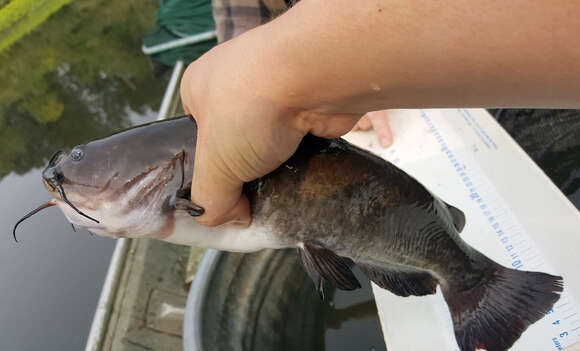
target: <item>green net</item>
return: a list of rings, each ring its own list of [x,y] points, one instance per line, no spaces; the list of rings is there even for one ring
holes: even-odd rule
[[[144,47],[150,48],[158,45],[204,32],[215,30],[215,24],[213,18],[212,11],[211,0],[160,0],[160,7],[156,18],[157,28],[145,36],[143,40]],[[215,38],[198,43],[174,48],[150,55],[151,58],[168,66],[173,66],[177,60],[182,60],[188,63],[196,59],[211,48],[216,45],[217,42]]]

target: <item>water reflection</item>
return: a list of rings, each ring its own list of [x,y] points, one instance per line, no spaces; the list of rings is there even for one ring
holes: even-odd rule
[[[143,123],[154,120],[168,77],[154,77],[151,62],[139,51],[142,36],[153,27],[158,0],[126,0],[117,2],[101,0],[75,0],[56,12],[32,32],[0,52],[0,196],[0,226],[5,234],[0,247],[0,350],[83,350],[115,241],[92,236],[85,231],[74,232],[58,209],[48,209],[24,222],[19,228],[17,245],[12,239],[11,229],[17,219],[49,198],[41,182],[40,172],[53,152],[109,134],[130,125]],[[38,0],[43,4],[69,2],[60,0]],[[0,28],[0,36],[4,39],[10,29]],[[0,0],[0,7],[8,2]]]
[[[154,18],[157,2],[132,0],[117,2],[78,0],[67,5],[53,15],[33,32],[2,51],[0,57],[0,81],[4,82],[0,95],[0,179],[12,172],[22,174],[35,167],[41,167],[54,150],[66,148],[93,138],[103,136],[130,125],[132,116],[147,114],[158,107],[165,85],[163,79],[154,78],[151,62],[140,53],[140,45],[143,35],[154,26]],[[140,123],[147,121],[141,118]]]

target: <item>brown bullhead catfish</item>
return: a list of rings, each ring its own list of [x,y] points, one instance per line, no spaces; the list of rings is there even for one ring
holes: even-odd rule
[[[351,270],[353,262],[377,285],[399,296],[434,294],[439,285],[450,310],[457,342],[462,351],[481,349],[495,351],[508,349],[530,325],[542,318],[558,299],[563,286],[561,277],[539,272],[518,271],[499,265],[463,241],[459,235],[465,222],[463,213],[435,196],[413,178],[390,163],[341,139],[329,140],[307,135],[291,158],[270,174],[246,184],[243,190],[250,200],[253,219],[251,226],[245,230],[228,224],[211,228],[199,225],[195,218],[204,211],[189,201],[196,141],[196,123],[187,116],[136,127],[105,138],[74,147],[70,153],[59,152],[52,158],[42,174],[45,185],[54,198],[27,215],[18,223],[44,208],[57,205],[72,224],[102,236],[140,238],[155,238],[176,243],[231,251],[246,252],[269,248],[297,248],[299,259],[321,294],[324,279],[341,289],[350,290],[361,287]]]

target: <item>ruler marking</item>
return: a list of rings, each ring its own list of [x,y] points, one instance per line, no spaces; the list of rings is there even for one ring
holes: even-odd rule
[[[506,223],[509,222],[509,216],[507,212],[502,209],[504,208],[498,207],[500,208],[492,209],[496,214],[496,218],[497,217]]]
[[[566,310],[561,312],[561,313],[565,314],[563,313],[567,313],[574,310],[574,307],[570,308]]]
[[[430,129],[436,142],[440,146],[440,150],[454,174],[458,176],[463,187],[464,194],[469,198],[476,209],[477,214],[491,231],[496,240],[504,249],[503,253],[514,269],[536,270],[540,267],[548,269],[549,264],[539,252],[533,240],[519,222],[496,189],[479,167],[471,154],[453,150],[450,146],[453,142],[447,137],[444,126],[438,126],[425,111],[421,109],[421,117]],[[557,339],[562,347],[570,346],[567,344],[578,342],[580,335],[572,334],[580,329],[580,324],[570,324],[569,320],[573,318],[580,312],[570,301],[572,308],[565,311],[555,309],[569,305],[565,296],[560,305],[554,308],[553,318],[565,320],[566,328],[571,334],[567,341],[549,337],[547,342],[553,347],[552,341]],[[471,117],[470,111],[463,109],[457,110],[469,124],[469,120],[476,120],[475,116]],[[524,253],[533,257],[526,259]],[[572,323],[579,323],[580,319],[578,319]],[[534,267],[528,268],[531,264]],[[529,245],[525,241],[530,241]],[[548,330],[546,329],[546,338]]]
[[[515,228],[516,228],[516,225],[511,225],[509,226],[504,228],[504,231],[510,231]]]

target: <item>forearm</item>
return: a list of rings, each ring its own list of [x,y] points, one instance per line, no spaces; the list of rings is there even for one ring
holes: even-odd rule
[[[324,137],[337,137],[349,131],[360,117],[368,111],[390,108],[494,106],[561,107],[580,107],[580,47],[576,41],[580,30],[580,6],[577,2],[562,0],[462,1],[410,0],[388,1],[305,0],[270,23],[256,28],[216,47],[191,64],[183,75],[181,95],[186,112],[194,116],[198,125],[191,199],[207,211],[198,220],[205,225],[216,225],[230,221],[248,225],[250,218],[250,203],[241,194],[243,183],[269,173],[292,155],[306,132]],[[518,15],[517,22],[512,19],[513,13]]]
[[[577,40],[580,35],[580,3],[567,1],[516,0],[507,2],[497,1],[428,0],[389,1],[304,0],[279,18],[240,37],[240,41],[255,51],[249,57],[268,82],[259,84],[261,89],[272,89],[289,108],[325,114],[342,113],[363,115],[366,111],[387,108],[441,107],[580,107],[580,47]]]

